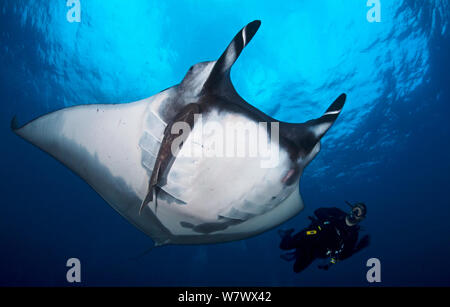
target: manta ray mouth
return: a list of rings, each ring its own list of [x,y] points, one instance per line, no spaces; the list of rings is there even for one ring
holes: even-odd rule
[[[290,185],[291,185],[295,182],[296,178],[296,174],[297,176],[299,172],[298,168],[292,168],[294,169],[290,169],[287,174],[283,177],[282,182],[283,183],[289,186]]]

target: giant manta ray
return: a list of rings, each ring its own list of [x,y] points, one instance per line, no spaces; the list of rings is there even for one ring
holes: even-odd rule
[[[277,121],[251,105],[241,98],[232,85],[230,78],[231,67],[261,25],[260,21],[253,21],[243,28],[235,37],[218,60],[199,63],[191,67],[181,83],[146,99],[126,104],[106,104],[82,105],[66,108],[40,117],[19,128],[15,117],[11,125],[14,132],[54,157],[80,176],[116,210],[130,222],[153,239],[156,245],[169,244],[198,244],[222,242],[243,239],[259,234],[280,224],[299,213],[304,208],[299,192],[299,182],[304,168],[319,152],[321,138],[336,120],[344,105],[346,97],[344,93],[331,104],[322,117],[298,124]],[[267,128],[262,137],[279,152],[276,167],[261,167],[261,157],[222,157],[189,155],[181,156],[188,143],[203,149],[213,146],[203,138],[196,138],[200,132],[198,120],[201,113],[203,125],[213,121],[222,125],[233,122],[252,123],[276,123],[279,131],[278,137],[274,138]],[[185,123],[192,130],[174,133],[175,123]],[[171,147],[180,135],[184,136],[175,152]]]

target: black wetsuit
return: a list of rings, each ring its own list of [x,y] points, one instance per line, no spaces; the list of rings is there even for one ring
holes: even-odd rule
[[[331,208],[319,208],[314,213],[317,218],[309,217],[312,221],[311,225],[307,228],[292,236],[293,230],[288,231],[283,237],[279,247],[284,250],[290,250],[295,249],[294,253],[286,254],[292,256],[291,259],[295,259],[294,270],[297,273],[303,270],[313,262],[316,258],[331,258],[333,262],[346,259],[364,247],[368,245],[368,236],[365,237],[364,244],[357,244],[360,227],[358,225],[348,226],[345,221],[347,214],[343,211],[335,207]],[[328,265],[321,268],[328,269]]]

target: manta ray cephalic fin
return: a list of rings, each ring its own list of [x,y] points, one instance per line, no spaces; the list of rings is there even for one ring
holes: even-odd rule
[[[203,91],[213,91],[222,82],[224,78],[229,78],[231,68],[243,50],[254,36],[261,25],[261,21],[255,20],[247,25],[238,32],[226,49],[220,57],[216,62],[208,78],[203,86]]]

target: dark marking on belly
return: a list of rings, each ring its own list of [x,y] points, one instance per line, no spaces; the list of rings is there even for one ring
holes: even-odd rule
[[[242,220],[232,219],[227,219],[227,221],[223,222],[216,222],[204,223],[196,225],[194,225],[191,223],[183,221],[179,222],[182,227],[191,229],[195,232],[205,234],[209,234],[213,232],[218,231],[224,230],[230,226],[239,224],[243,222]]]

